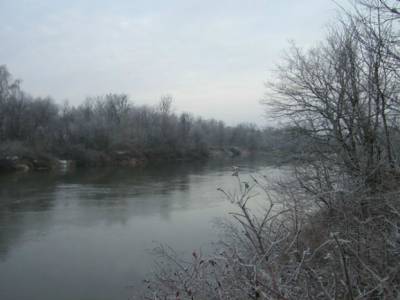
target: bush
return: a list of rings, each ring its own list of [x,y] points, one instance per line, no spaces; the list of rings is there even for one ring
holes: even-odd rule
[[[220,190],[238,207],[238,211],[231,214],[237,224],[227,223],[220,224],[220,228],[224,228],[225,237],[219,244],[216,254],[204,256],[198,251],[193,251],[190,260],[185,260],[172,249],[162,245],[153,251],[159,258],[158,268],[151,280],[145,281],[147,289],[143,296],[146,299],[316,299],[397,299],[400,295],[400,227],[398,221],[400,217],[400,205],[397,200],[399,193],[388,193],[373,197],[357,192],[333,192],[329,195],[331,207],[317,209],[310,195],[299,192],[299,186],[294,186],[292,182],[275,186],[275,192],[268,192],[272,187],[260,183],[259,179],[253,178],[253,184],[242,181],[238,175],[240,188],[238,193],[230,193]],[[267,207],[263,213],[252,210],[250,201],[256,190],[265,192]]]

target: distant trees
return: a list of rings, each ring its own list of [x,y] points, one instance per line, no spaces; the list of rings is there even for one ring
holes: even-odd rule
[[[34,99],[23,92],[20,88],[20,83],[16,80],[12,80],[11,76],[5,66],[0,66],[0,141],[10,140],[11,141],[25,141],[37,146],[49,147],[55,133],[55,129],[58,125],[58,108],[50,98],[40,98]]]
[[[206,156],[210,147],[223,147],[238,146],[255,150],[262,148],[265,141],[260,137],[262,133],[255,125],[247,124],[234,127],[226,126],[223,122],[214,120],[205,120],[187,113],[175,114],[172,106],[173,100],[171,96],[163,96],[155,107],[134,105],[126,94],[112,94],[88,98],[81,105],[72,106],[67,103],[58,106],[51,98],[34,98],[23,92],[18,81],[13,80],[10,74],[5,66],[0,66],[0,156],[13,155],[20,153],[46,153],[60,158],[75,159],[90,163],[101,161],[112,160],[115,152],[127,152],[133,155],[147,155],[161,158],[182,158],[195,155]],[[10,143],[14,145],[18,144],[21,151],[15,152],[15,147],[7,147]]]
[[[0,137],[11,136],[17,137],[20,133],[19,126],[19,118],[20,112],[24,111],[25,106],[21,100],[21,94],[18,81],[12,81],[11,76],[5,66],[0,66],[0,105],[3,107],[0,111]]]

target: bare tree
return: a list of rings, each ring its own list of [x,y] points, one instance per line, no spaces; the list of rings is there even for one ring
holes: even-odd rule
[[[393,28],[382,23],[378,12],[371,11],[370,19],[361,19],[356,16],[341,22],[338,28],[333,28],[327,40],[316,47],[306,52],[293,45],[284,63],[280,66],[278,72],[278,80],[270,84],[271,91],[266,102],[274,108],[273,112],[290,120],[313,138],[316,152],[326,159],[334,159],[352,176],[362,179],[365,185],[374,188],[382,181],[385,173],[394,171],[397,161],[391,142],[393,133],[398,126],[396,116],[398,92],[395,70],[389,66],[388,52],[381,40],[390,38]],[[332,155],[325,154],[327,147]],[[370,27],[374,27],[373,33]]]

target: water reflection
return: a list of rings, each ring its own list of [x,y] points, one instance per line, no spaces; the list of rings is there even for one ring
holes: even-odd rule
[[[145,251],[154,246],[153,241],[166,242],[181,250],[189,250],[203,245],[215,237],[210,221],[226,213],[230,205],[215,189],[220,186],[229,187],[233,182],[231,176],[231,164],[242,164],[244,172],[255,171],[264,164],[256,160],[239,162],[221,162],[190,164],[167,164],[139,169],[101,169],[79,170],[63,173],[14,174],[0,177],[0,299],[126,299],[131,291],[125,287],[138,283],[149,270],[151,259]]]

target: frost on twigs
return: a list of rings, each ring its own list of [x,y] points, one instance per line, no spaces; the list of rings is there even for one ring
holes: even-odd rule
[[[216,244],[214,254],[204,255],[198,249],[184,256],[175,252],[172,248],[161,245],[154,252],[158,258],[157,269],[152,279],[146,283],[147,290],[144,295],[144,299],[309,299],[396,299],[399,295],[400,271],[400,238],[398,193],[375,196],[363,194],[358,191],[345,193],[338,198],[330,198],[330,207],[319,207],[320,200],[291,181],[275,183],[262,181],[262,177],[252,177],[244,182],[239,171],[234,179],[237,183],[237,190],[230,192],[219,189],[237,209],[230,213],[231,221],[220,223],[219,228],[223,232],[221,240]],[[264,200],[264,210],[253,205],[254,195]],[[333,192],[322,196],[331,197]],[[310,209],[310,205],[319,208]],[[368,210],[368,218],[364,215]]]

